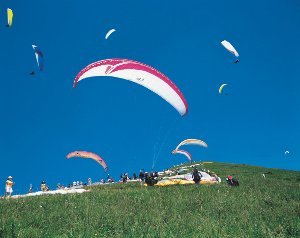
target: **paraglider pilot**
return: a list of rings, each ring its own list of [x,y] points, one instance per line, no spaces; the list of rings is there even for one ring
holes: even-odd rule
[[[239,186],[239,184],[238,180],[234,178],[230,175],[228,176],[227,176],[226,180],[228,185],[231,186]]]
[[[48,190],[48,188],[45,182],[46,181],[42,181],[41,184],[41,191],[43,191],[44,192]]]
[[[14,184],[14,182],[12,180],[12,176],[9,176],[6,181],[5,192],[5,196],[9,195],[8,196],[10,197],[12,195],[13,191],[12,187]]]
[[[194,167],[192,175],[193,181],[196,183],[194,184],[199,184],[201,180],[201,178],[198,171],[196,167]]]

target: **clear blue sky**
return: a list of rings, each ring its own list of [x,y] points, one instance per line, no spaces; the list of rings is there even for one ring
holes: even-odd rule
[[[0,180],[4,182],[8,175],[12,175],[16,183],[15,192],[26,192],[31,182],[36,189],[43,179],[53,187],[57,182],[66,184],[75,180],[86,181],[89,176],[95,181],[105,176],[104,171],[94,161],[82,160],[66,160],[66,154],[74,150],[86,150],[98,153],[107,161],[111,174],[118,178],[120,173],[137,171],[141,168],[151,171],[153,156],[158,157],[155,169],[160,170],[185,161],[183,157],[170,155],[170,151],[182,140],[188,138],[204,139],[210,145],[207,149],[196,147],[187,148],[196,160],[218,161],[250,164],[271,167],[300,170],[300,142],[299,138],[300,126],[299,96],[300,86],[300,3],[294,0],[238,1],[209,1],[191,0],[185,1],[137,0],[126,1],[122,0],[108,1],[91,0],[79,1],[64,0],[42,1],[6,1],[0,3],[0,106],[1,110],[0,125],[0,153],[1,157]],[[72,86],[75,76],[83,67],[95,61],[113,57],[133,59],[153,66],[165,74],[176,83],[187,99],[190,113],[185,117],[180,117],[176,110],[157,95],[138,85],[118,79],[97,78],[84,80],[74,91]],[[44,70],[33,77],[27,75],[33,70],[37,70],[32,44],[38,45],[44,53]],[[225,39],[230,41],[240,53],[240,64],[232,64],[233,58],[219,43]],[[13,28],[5,28],[7,6],[14,10]],[[221,83],[228,83],[227,96],[217,94]],[[108,40],[104,40],[105,33],[113,27],[117,30]],[[290,150],[290,156],[284,156],[284,150]]]

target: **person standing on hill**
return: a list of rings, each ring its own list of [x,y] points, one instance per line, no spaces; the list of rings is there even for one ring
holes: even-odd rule
[[[228,175],[226,179],[228,185],[233,186],[233,177],[230,175]]]
[[[125,183],[127,182],[127,176],[125,172],[122,177],[122,182]]]
[[[47,186],[45,182],[46,181],[42,181],[41,184],[41,191],[43,192],[47,191]]]
[[[201,178],[198,171],[196,167],[193,169],[193,171],[192,175],[193,181],[196,183],[194,184],[199,184],[201,180]]]
[[[13,191],[12,186],[13,188],[14,182],[12,180],[12,176],[9,176],[7,180],[6,181],[5,192],[5,196],[9,195],[8,196],[10,197],[12,195]]]
[[[140,170],[139,177],[140,181],[144,181],[145,177],[145,173],[144,170]]]
[[[31,183],[30,186],[28,193],[33,193],[33,188]]]
[[[88,186],[91,186],[92,184],[92,179],[90,178],[88,178]]]

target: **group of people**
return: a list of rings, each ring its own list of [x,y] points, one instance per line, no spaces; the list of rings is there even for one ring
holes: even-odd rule
[[[86,183],[82,184],[84,183],[81,181],[75,181],[66,187],[64,185],[60,185],[60,183],[57,184],[56,188],[57,190],[62,189],[69,188],[80,187],[93,184],[91,178],[88,179],[88,184]],[[8,177],[5,184],[5,196],[9,197],[12,196],[13,191],[13,187],[15,184],[13,181],[13,180],[12,176],[8,176]],[[42,181],[40,186],[40,190],[43,192],[49,191],[50,189],[46,182],[44,181]],[[34,191],[32,184],[30,184],[29,188],[28,193],[33,193]],[[107,181],[113,181],[111,178]]]
[[[119,182],[126,183],[126,182],[131,180],[135,181],[140,180],[138,181],[145,182],[148,186],[152,186],[158,182],[158,172],[151,172],[149,173],[144,171],[144,169],[141,169],[138,176],[136,176],[138,175],[134,172],[131,178],[128,173],[123,173],[120,175],[120,179]]]
[[[131,178],[128,173],[124,173],[120,175],[120,179],[119,182],[121,182],[125,183],[129,180],[131,180]],[[135,178],[132,179],[136,179],[136,176],[135,174]]]
[[[119,182],[127,183],[125,182],[132,180],[136,181],[137,180],[144,181],[145,179],[146,174],[149,174],[143,170],[145,169],[141,169],[138,177],[135,171],[132,175],[132,176],[131,178],[127,172],[126,173],[122,173],[120,176],[120,178]]]
[[[121,173],[119,182],[125,183],[129,180],[138,180],[142,182],[145,182],[148,186],[152,186],[156,184],[159,180],[159,176],[158,172],[151,172],[149,173],[144,171],[144,169],[141,169],[138,176],[134,172],[131,178],[127,173]],[[57,184],[57,189],[74,188],[85,186],[92,186],[92,179],[88,177],[88,182],[84,183],[81,181],[75,181],[71,184],[66,187],[63,185]],[[13,188],[14,184],[12,176],[9,176],[6,181],[5,190],[5,196],[11,196],[13,192]],[[192,173],[192,177],[195,184],[200,184],[202,176],[196,167],[193,167]],[[228,175],[226,179],[228,186],[239,186],[238,180],[230,175]],[[41,191],[45,192],[50,190],[48,186],[45,181],[41,181],[41,188],[40,186]],[[113,184],[114,180],[108,173],[107,178],[107,182]],[[207,172],[210,176],[218,178],[217,175],[207,170]],[[32,184],[30,184],[29,193],[33,192]],[[105,180],[101,179],[99,184],[105,184]],[[178,174],[180,174],[180,171],[174,171]]]

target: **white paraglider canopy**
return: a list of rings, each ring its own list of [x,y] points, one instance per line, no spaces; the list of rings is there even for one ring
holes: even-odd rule
[[[114,29],[112,29],[108,31],[105,36],[105,39],[108,39],[111,34],[117,30]]]
[[[231,43],[225,40],[224,39],[221,43],[226,49],[237,57],[239,57],[239,54],[236,50]]]

